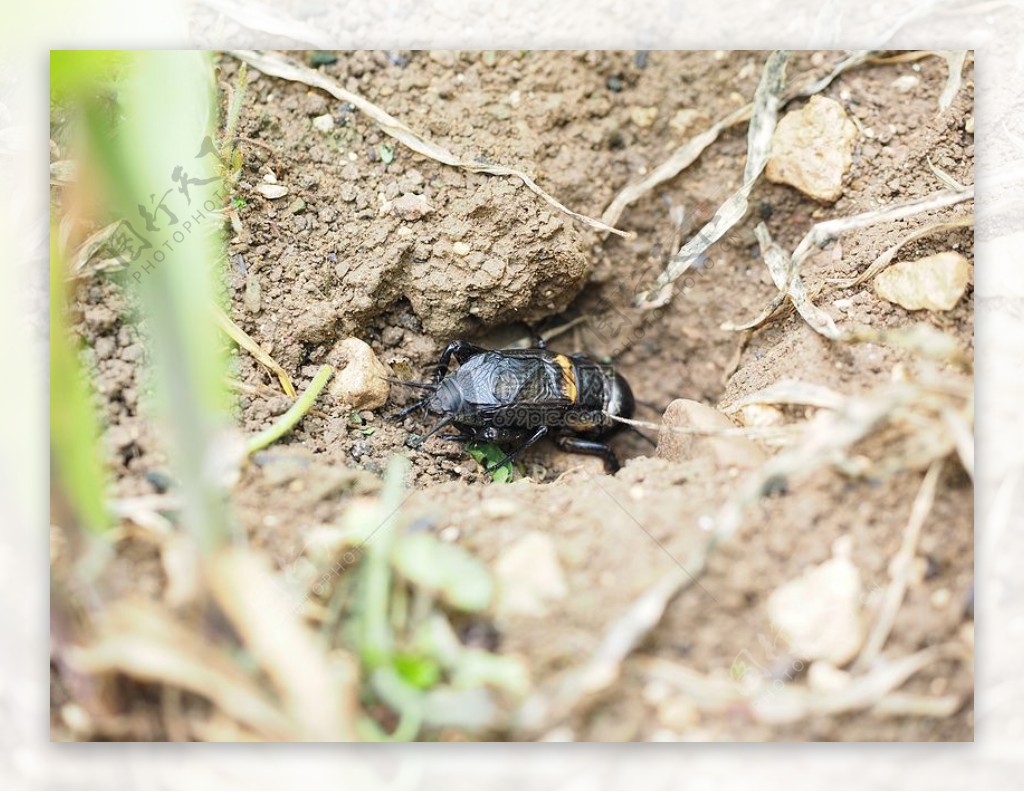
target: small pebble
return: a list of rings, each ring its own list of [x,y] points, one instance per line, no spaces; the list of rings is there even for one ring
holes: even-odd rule
[[[658,458],[674,461],[711,458],[722,468],[738,467],[743,468],[755,467],[765,460],[764,452],[753,441],[741,436],[686,434],[670,431],[674,428],[709,430],[736,429],[736,425],[727,417],[713,408],[693,400],[677,399],[669,405],[662,419],[663,424],[656,452]]]
[[[920,78],[915,75],[904,75],[892,81],[892,86],[898,93],[907,93],[916,87],[920,82]]]
[[[433,207],[424,195],[409,193],[405,193],[393,201],[392,200],[391,205],[392,212],[397,216],[404,220],[411,221],[415,221],[420,219],[433,211]]]
[[[694,109],[681,109],[674,114],[669,122],[669,126],[672,130],[681,135],[687,132],[694,123],[699,119],[700,115],[698,111]]]
[[[452,249],[455,254],[459,256],[467,256],[471,251],[471,246],[463,241],[458,241],[453,244]]]
[[[650,107],[633,107],[630,111],[630,119],[637,127],[646,128],[652,126],[658,114],[658,109],[655,105]]]
[[[272,200],[280,199],[290,192],[286,186],[274,183],[261,183],[254,188],[266,198]]]
[[[952,597],[951,592],[945,588],[941,588],[933,592],[930,599],[931,605],[937,609],[945,609],[949,604]]]
[[[334,128],[335,122],[333,116],[330,114],[326,114],[315,117],[312,122],[314,128],[323,133],[329,133]]]
[[[387,371],[377,358],[372,349],[364,342],[354,337],[345,339],[337,343],[328,354],[328,361],[338,369],[328,389],[331,395],[356,410],[373,409],[383,406],[387,401],[389,393],[389,385],[386,379]]]

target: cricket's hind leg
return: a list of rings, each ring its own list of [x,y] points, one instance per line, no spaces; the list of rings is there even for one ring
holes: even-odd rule
[[[567,452],[598,456],[603,459],[606,471],[612,475],[620,469],[620,465],[614,452],[607,444],[596,440],[592,440],[569,434],[560,434],[555,437],[555,441],[558,446]]]

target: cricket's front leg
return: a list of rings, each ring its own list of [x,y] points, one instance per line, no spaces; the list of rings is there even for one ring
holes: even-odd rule
[[[447,373],[453,357],[461,364],[470,358],[485,351],[481,348],[460,340],[456,340],[449,343],[441,354],[435,371],[434,378],[435,384],[440,382]]]

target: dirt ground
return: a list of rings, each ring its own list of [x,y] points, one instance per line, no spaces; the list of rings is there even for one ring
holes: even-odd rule
[[[598,234],[548,206],[516,179],[466,173],[413,154],[384,135],[363,114],[321,92],[250,71],[239,129],[245,160],[235,202],[241,229],[229,239],[227,282],[232,317],[305,388],[338,339],[354,335],[366,341],[397,377],[418,378],[453,337],[495,347],[527,340],[526,322],[544,332],[586,317],[550,342],[555,350],[612,358],[641,403],[637,417],[655,422],[674,398],[724,405],[788,377],[858,395],[888,381],[907,353],[876,344],[831,344],[791,311],[750,334],[720,329],[755,316],[775,293],[752,232],[763,219],[782,248],[792,250],[814,222],[926,196],[941,188],[925,157],[963,184],[973,184],[972,57],[952,107],[940,115],[936,106],[947,75],[942,58],[863,66],[840,77],[823,93],[841,104],[861,130],[842,198],[825,207],[787,186],[759,183],[748,216],[677,289],[671,304],[650,313],[635,309],[632,300],[660,272],[671,250],[697,230],[740,183],[746,149],[746,125],[729,128],[691,167],[626,210],[618,225],[637,234],[630,240]],[[529,453],[512,484],[494,483],[458,445],[433,439],[420,449],[406,443],[424,428],[418,417],[391,424],[383,416],[414,398],[413,391],[394,387],[386,409],[358,414],[324,397],[293,433],[248,465],[232,499],[239,529],[288,572],[316,527],[337,522],[352,500],[376,491],[387,460],[396,452],[412,460],[406,516],[494,565],[516,541],[535,531],[551,538],[567,589],[540,614],[465,625],[466,635],[484,632],[499,652],[522,657],[539,686],[593,654],[609,624],[701,540],[701,520],[728,499],[745,471],[720,466],[712,456],[682,463],[653,458],[652,448],[630,432],[612,442],[625,467],[614,477],[603,475],[599,461],[541,445]],[[906,693],[962,696],[963,707],[944,718],[865,711],[768,726],[735,711],[711,713],[696,709],[651,670],[663,659],[724,680],[740,656],[785,679],[793,660],[773,638],[765,604],[770,593],[844,547],[861,574],[867,610],[877,609],[922,477],[918,471],[867,481],[824,468],[794,487],[773,493],[749,513],[738,536],[715,552],[702,579],[670,604],[661,622],[601,697],[542,737],[581,740],[973,740],[972,671],[949,661],[928,665],[899,689]],[[598,218],[619,190],[664,160],[674,148],[754,96],[765,52],[353,52],[320,66],[323,72],[459,154],[524,169],[569,208]],[[138,371],[146,353],[133,327],[129,302],[113,280],[95,280],[79,288],[80,331],[98,387],[118,496],[151,494],[167,460],[142,411],[147,387]],[[927,569],[911,584],[883,653],[894,658],[967,637],[973,625],[973,486],[957,462],[947,463],[918,549]],[[951,333],[973,357],[973,287],[952,312],[909,312],[877,297],[869,284],[831,292],[818,304],[838,322],[894,329],[921,320]],[[813,256],[803,269],[808,288],[855,275],[922,220],[917,218],[858,231]],[[237,420],[244,431],[261,430],[291,403],[259,363],[236,349],[230,364],[238,381]],[[120,544],[111,578],[121,590],[159,598],[167,580],[152,546],[128,538]],[[973,261],[973,230],[968,228],[914,242],[900,256],[909,259],[954,248]],[[824,73],[839,53],[796,53],[790,77]],[[237,81],[239,63],[226,55],[217,61],[222,94]],[[253,189],[270,173],[291,192],[269,201]],[[970,212],[968,203],[934,215],[953,218]],[[387,208],[410,194],[415,211]],[[327,133],[312,124],[326,114],[334,120]],[[167,738],[157,724],[138,738]],[[804,418],[805,408],[787,408],[787,421]],[[55,707],[69,695],[55,680]]]

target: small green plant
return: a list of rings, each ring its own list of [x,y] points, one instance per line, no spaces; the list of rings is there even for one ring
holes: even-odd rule
[[[445,542],[429,531],[404,531],[399,507],[404,501],[404,478],[410,468],[407,459],[395,456],[389,464],[382,494],[377,507],[350,511],[346,527],[352,545],[362,551],[349,584],[340,579],[333,596],[354,594],[349,618],[342,622],[342,637],[361,657],[367,687],[364,695],[389,707],[399,718],[393,732],[387,733],[373,718],[365,717],[359,727],[364,739],[394,741],[415,739],[424,726],[482,728],[493,720],[497,709],[489,691],[498,690],[513,696],[523,695],[528,684],[525,670],[518,660],[463,646],[449,620],[448,611],[477,615],[489,608],[494,596],[494,582],[487,566],[458,545]]]
[[[467,451],[477,462],[486,467],[500,461],[506,456],[506,452],[493,443],[475,443],[467,446]],[[512,461],[507,461],[490,473],[492,480],[498,483],[507,483],[512,480],[514,467]]]
[[[385,165],[389,164],[395,159],[395,147],[386,143],[380,143],[377,148],[377,152],[380,159]]]

